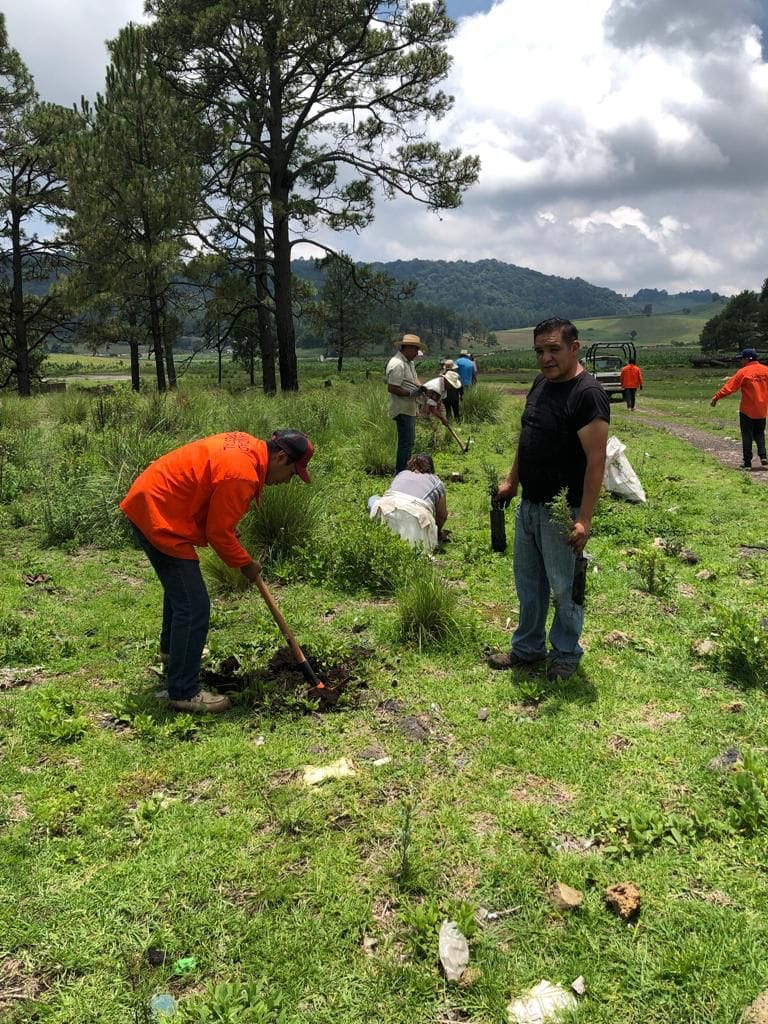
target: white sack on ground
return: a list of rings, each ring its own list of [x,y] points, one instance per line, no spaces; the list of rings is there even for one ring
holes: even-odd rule
[[[624,453],[627,447],[615,436],[610,436],[607,442],[606,461],[603,484],[606,490],[631,502],[638,503],[646,503],[646,494],[638,477]]]

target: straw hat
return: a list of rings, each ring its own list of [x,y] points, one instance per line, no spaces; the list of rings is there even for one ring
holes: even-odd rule
[[[401,348],[408,345],[415,346],[423,353],[427,351],[426,347],[420,338],[420,337],[414,334],[404,334],[402,338],[394,341],[393,344],[396,348]]]
[[[454,389],[460,389],[462,386],[461,380],[457,372],[449,369],[442,375],[445,381]]]
[[[454,371],[457,369],[456,364],[452,359],[446,359],[443,363],[443,370],[450,370]]]

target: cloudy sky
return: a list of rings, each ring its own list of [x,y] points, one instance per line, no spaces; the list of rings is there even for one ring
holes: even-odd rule
[[[449,91],[456,97],[454,109],[434,130],[441,142],[481,155],[482,177],[459,210],[437,217],[402,201],[380,207],[376,224],[363,235],[338,237],[335,243],[360,259],[498,259],[631,292],[641,287],[710,288],[728,293],[759,285],[768,273],[768,66],[763,48],[763,30],[768,52],[768,0],[498,0],[448,0],[450,14],[459,19]],[[142,0],[7,0],[3,6],[11,42],[31,69],[42,98],[68,104],[101,88],[106,58],[104,44],[127,21],[141,18]]]

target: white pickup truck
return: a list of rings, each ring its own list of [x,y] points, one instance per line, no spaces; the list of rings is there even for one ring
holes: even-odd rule
[[[581,360],[584,366],[598,381],[607,393],[610,399],[623,397],[623,390],[621,384],[621,370],[630,360],[636,362],[636,346],[630,342],[604,342],[593,344],[587,348]]]

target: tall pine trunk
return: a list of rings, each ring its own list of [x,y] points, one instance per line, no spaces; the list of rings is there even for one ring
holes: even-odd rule
[[[147,281],[148,301],[150,317],[150,335],[155,362],[158,391],[163,394],[166,390],[166,378],[165,374],[163,337],[158,296],[157,295],[153,273],[149,272],[146,276]]]
[[[257,319],[260,351],[262,360],[262,381],[264,394],[275,394],[276,390],[274,339],[271,316],[267,303],[269,298],[269,289],[267,284],[269,271],[267,256],[266,236],[262,204],[260,200],[254,210],[255,283],[257,300]]]
[[[18,395],[28,398],[31,394],[31,374],[28,344],[27,325],[24,313],[23,264],[21,248],[21,232],[19,216],[15,211],[12,215],[11,230],[12,260],[12,277],[11,304],[13,327],[13,347]]]
[[[131,386],[133,391],[140,392],[140,365],[139,346],[138,341],[132,340],[129,342],[131,373]]]
[[[291,251],[288,215],[283,212],[287,207],[288,195],[286,190],[277,203],[273,203],[274,249],[275,316],[281,391],[298,391],[298,376],[292,306]]]

